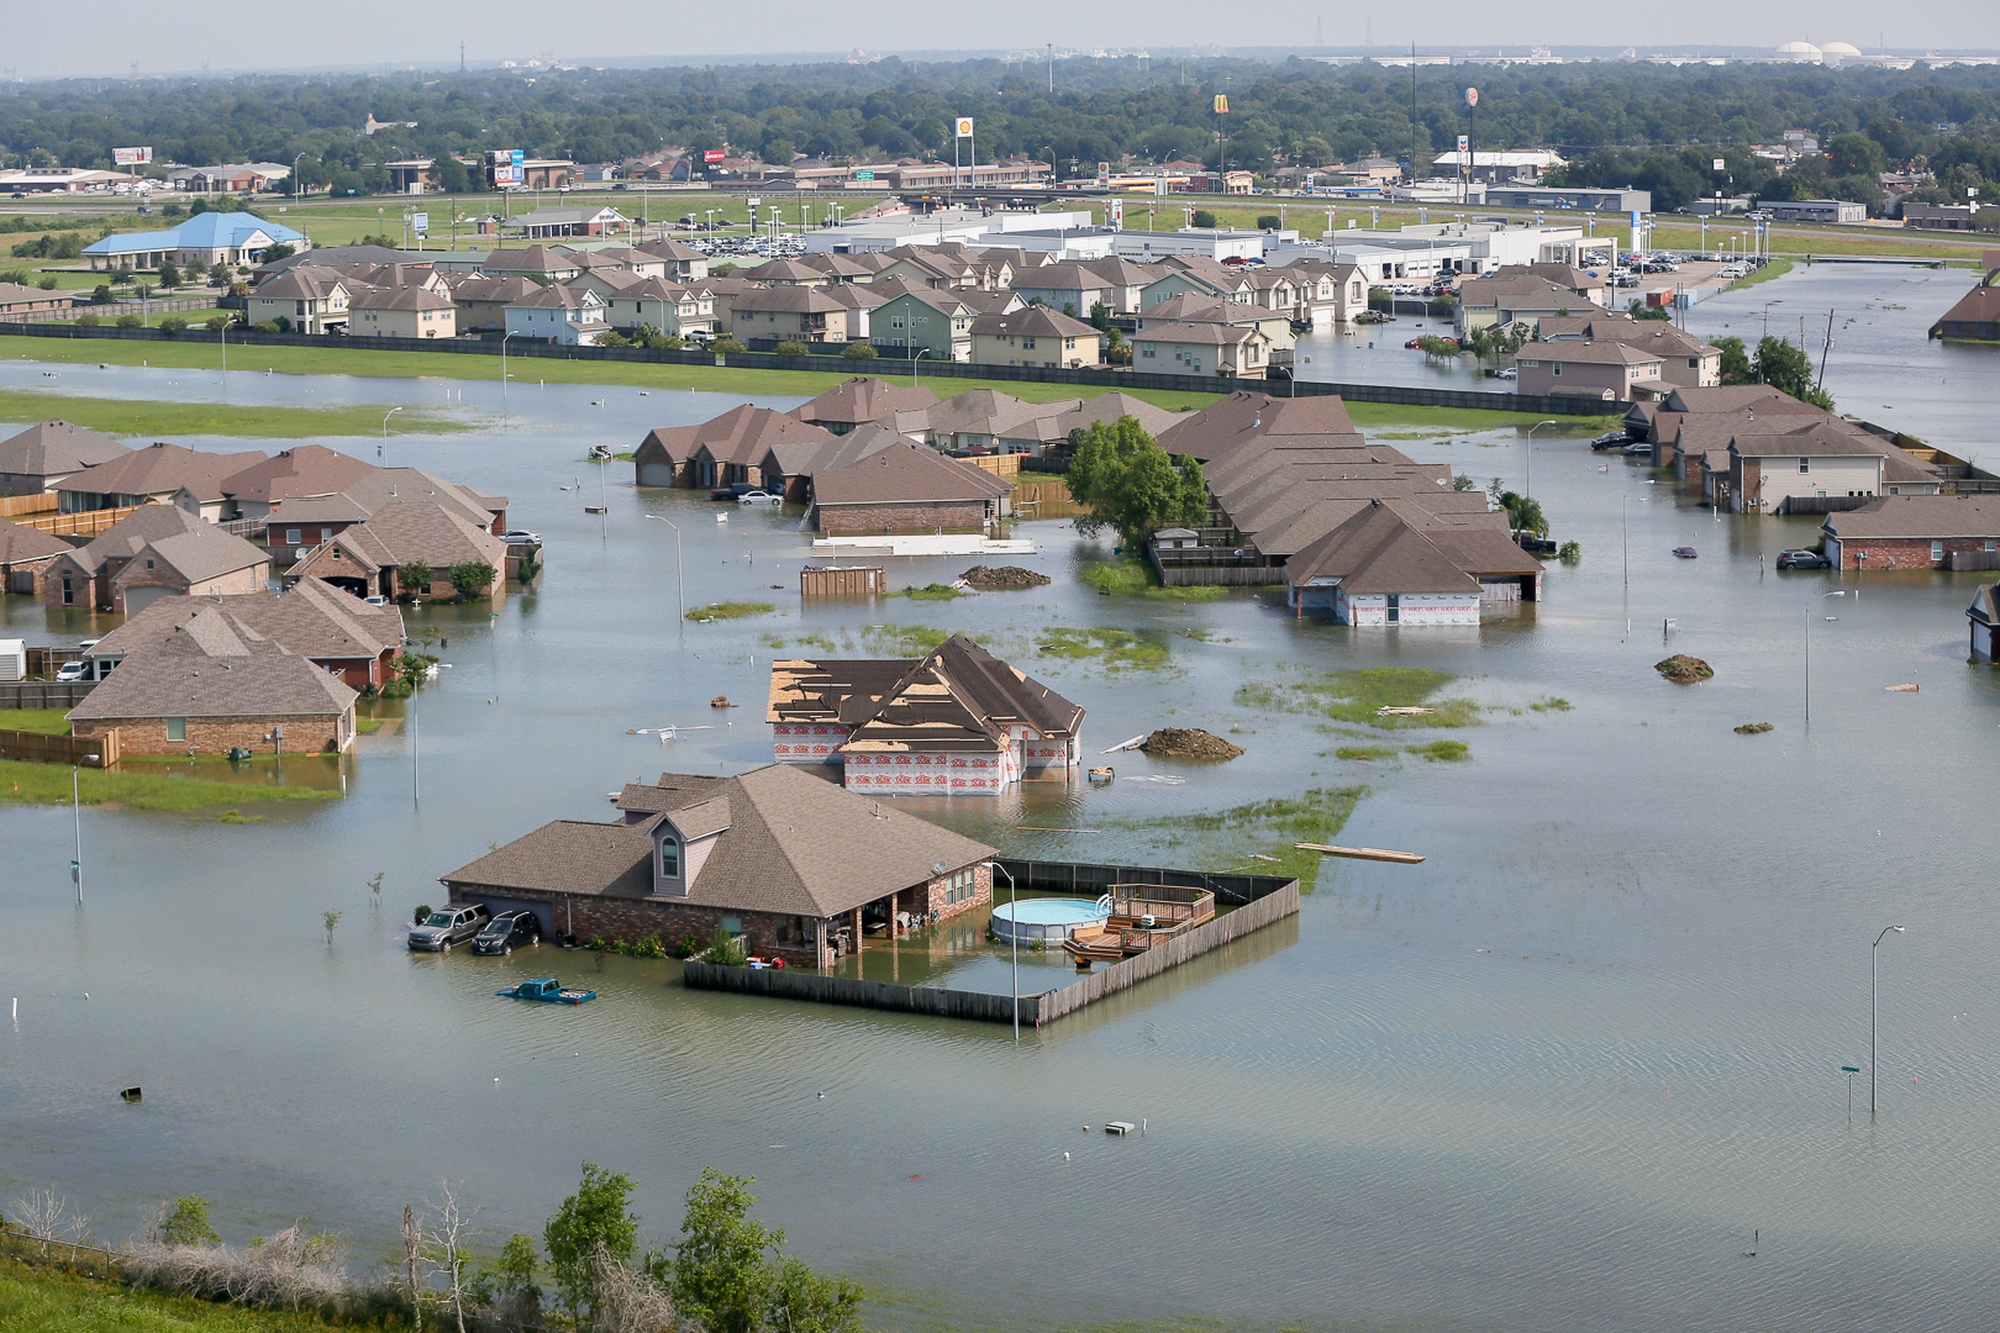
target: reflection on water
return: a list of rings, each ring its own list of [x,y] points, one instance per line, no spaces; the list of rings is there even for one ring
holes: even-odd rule
[[[800,607],[797,513],[717,513],[699,496],[634,491],[614,468],[602,524],[569,487],[587,447],[714,415],[733,399],[517,385],[504,418],[496,386],[468,384],[460,410],[491,425],[455,437],[395,437],[398,458],[511,497],[513,520],[546,534],[548,574],[493,619],[451,607],[411,615],[452,667],[421,695],[421,806],[411,729],[361,737],[343,798],[249,825],[84,810],[88,904],[73,906],[69,810],[0,807],[0,975],[21,1016],[0,1038],[0,1198],[53,1183],[114,1238],[134,1231],[147,1200],[201,1190],[235,1241],[299,1217],[350,1233],[363,1256],[391,1248],[400,1211],[449,1174],[482,1207],[483,1247],[540,1225],[586,1159],[631,1172],[649,1237],[665,1243],[702,1165],[756,1174],[761,1213],[810,1261],[854,1270],[897,1301],[870,1312],[877,1325],[1015,1328],[1198,1316],[1229,1327],[1985,1328],[2000,1290],[1989,1259],[2000,1238],[2000,1014],[1992,984],[1988,790],[2000,735],[2000,674],[1962,661],[1972,575],[1775,573],[1770,558],[1813,537],[1810,520],[1717,517],[1573,440],[1534,440],[1533,492],[1582,562],[1549,568],[1545,601],[1480,628],[1355,632],[1292,616],[1267,594],[1193,604],[1099,597],[1073,579],[1089,548],[1058,522],[1029,525],[1049,587],[935,603]],[[1180,818],[1325,785],[1369,788],[1340,841],[1424,852],[1422,866],[1330,863],[1299,915],[1013,1044],[1007,1028],[681,990],[675,964],[544,949],[506,960],[407,954],[402,925],[444,872],[551,818],[605,819],[619,784],[662,771],[725,772],[770,756],[759,711],[771,659],[810,635],[855,652],[881,624],[967,629],[1087,708],[1087,752],[1164,725],[1206,726],[1247,753],[1201,769],[1120,753],[1110,788],[1031,783],[1001,799],[908,803],[1014,855],[1151,864]],[[1238,685],[1354,666],[1430,666],[1484,707],[1465,763],[1337,756],[1384,743],[1373,729],[1238,704]],[[174,389],[247,401],[443,401],[443,385],[248,376]],[[1164,631],[1166,669],[1120,672],[1035,651],[1050,625]],[[1870,940],[1891,921],[1910,928],[1881,946],[1881,1120],[1848,1119],[1841,1066],[1868,1060]],[[1525,485],[1525,446],[1513,430],[1398,446],[1476,477]],[[971,921],[909,951],[864,951],[860,966],[1009,975]],[[4,636],[70,643],[104,629],[7,598]],[[592,985],[601,999],[578,1009],[495,1000],[494,989],[532,974]],[[161,372],[64,369],[64,389],[162,396]],[[692,626],[677,619],[677,575],[689,601],[769,600],[770,617]],[[892,560],[893,586],[949,580],[972,560]],[[1651,665],[1674,650],[1711,661],[1714,681],[1673,687]],[[1024,990],[1067,979],[1062,963],[1023,956]],[[1111,1117],[1149,1121],[1144,1139],[1081,1132]],[[1803,636],[1810,627],[1813,723],[1802,722]],[[1971,420],[1970,384],[1926,411]],[[1807,618],[1821,591],[1846,588],[1831,621]],[[665,744],[630,728],[711,726]],[[1033,1285],[993,1254],[1033,1255]]]

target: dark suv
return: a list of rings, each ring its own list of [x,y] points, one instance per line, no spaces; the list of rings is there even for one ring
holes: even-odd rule
[[[471,941],[477,936],[490,917],[489,910],[482,904],[449,904],[435,909],[421,922],[412,927],[408,937],[408,948],[413,951],[449,952],[457,945]]]
[[[539,944],[541,933],[539,921],[531,910],[510,910],[498,913],[486,924],[473,941],[474,952],[483,955],[510,955],[515,947],[526,947]]]
[[[1806,549],[1782,550],[1776,558],[1776,569],[1781,570],[1791,570],[1800,569],[1809,570],[1826,569],[1830,567],[1830,560],[1823,555]]]

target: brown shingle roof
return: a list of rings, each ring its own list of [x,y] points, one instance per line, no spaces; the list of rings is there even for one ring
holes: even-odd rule
[[[1200,412],[1186,415],[1158,440],[1169,453],[1190,455],[1205,463],[1220,459],[1248,441],[1258,439],[1352,437],[1356,434],[1343,402],[1335,396],[1278,399],[1261,392],[1237,391]]]
[[[1029,306],[1016,311],[978,315],[971,323],[971,332],[976,336],[1026,336],[1096,340],[1104,337],[1100,331],[1087,323],[1043,306]]]
[[[115,459],[89,467],[58,484],[56,490],[90,494],[169,495],[184,488],[201,501],[217,501],[224,497],[223,481],[268,456],[255,452],[224,454],[200,452],[169,443],[158,443],[131,451]]]
[[[317,661],[374,657],[403,643],[404,629],[401,611],[394,606],[374,606],[315,579],[304,579],[281,595],[242,594],[219,597],[175,596],[160,598],[110,632],[91,649],[90,657],[115,656],[143,651],[170,636],[179,627],[209,609],[224,609],[237,624],[246,626],[289,651]]]
[[[0,565],[33,561],[70,552],[74,548],[67,542],[37,529],[9,521],[0,520]]]
[[[222,489],[226,498],[271,504],[292,496],[332,494],[377,471],[375,465],[319,445],[298,445],[269,458],[262,458],[225,479]],[[429,299],[442,301],[417,288],[407,288],[402,291],[417,293]]]
[[[1864,538],[1908,538],[1924,540],[1955,538],[2000,539],[2000,495],[1940,495],[1936,496],[1885,496],[1874,498],[1856,510],[1829,514],[1822,527],[1843,541]]]
[[[50,420],[32,426],[0,442],[0,473],[40,477],[60,476],[117,459],[130,452],[129,447],[97,432],[60,420]]]
[[[378,569],[424,563],[441,570],[462,562],[481,562],[498,569],[504,566],[506,544],[483,527],[475,525],[431,499],[396,499],[376,509],[369,519],[335,535],[330,542]],[[312,556],[287,572],[306,572]]]
[[[834,439],[832,433],[789,414],[745,403],[711,420],[690,426],[654,428],[643,440],[633,456],[637,464],[668,462],[678,466],[705,448],[715,459],[756,465],[772,446],[783,443],[819,443]]]
[[[990,501],[1006,494],[1012,486],[992,473],[919,445],[895,445],[845,467],[816,473],[814,484],[815,504],[822,506]]]
[[[788,415],[815,425],[858,425],[879,420],[895,411],[930,408],[938,401],[934,391],[928,387],[897,385],[877,377],[853,377],[793,408]]]
[[[236,717],[273,718],[338,715],[350,710],[358,694],[336,677],[243,625],[226,611],[211,607],[184,623],[151,648],[131,654],[68,715],[72,721],[107,721],[169,717]]]

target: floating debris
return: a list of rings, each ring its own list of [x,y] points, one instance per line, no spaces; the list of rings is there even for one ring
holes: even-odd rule
[[[1769,732],[1775,729],[1774,724],[1766,722],[1740,724],[1734,728],[1735,734],[1746,735],[1761,734]]]
[[[1023,589],[1047,585],[1053,582],[1049,576],[1019,566],[988,567],[981,565],[967,570],[960,577],[960,581],[975,589],[986,590]]]
[[[1246,753],[1244,749],[1201,729],[1166,728],[1153,731],[1138,748],[1146,754],[1159,757],[1219,760],[1232,759]]]
[[[737,707],[726,695],[718,695],[711,700],[710,706],[714,709],[727,709]]]
[[[1655,669],[1663,677],[1672,683],[1683,684],[1698,683],[1712,678],[1715,674],[1711,666],[1701,659],[1682,654],[1675,654],[1655,664]]]
[[[1915,693],[1919,691],[1919,685],[1912,683],[1903,683],[1886,687],[1889,692]]]

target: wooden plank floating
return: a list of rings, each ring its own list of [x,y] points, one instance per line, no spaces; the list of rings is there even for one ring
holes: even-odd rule
[[[1897,692],[1914,693],[1919,692],[1919,685],[1912,683],[1904,683],[1885,687],[1890,692]]]
[[[1430,714],[1434,711],[1430,707],[1416,706],[1385,706],[1378,708],[1378,716],[1422,716]]]
[[[1149,733],[1136,736],[1100,752],[1101,755],[1115,753],[1135,749],[1145,741]]]
[[[1294,844],[1296,849],[1314,851],[1330,856],[1404,864],[1418,864],[1426,859],[1424,855],[1408,852],[1361,847],[1357,848],[1301,842]]]

